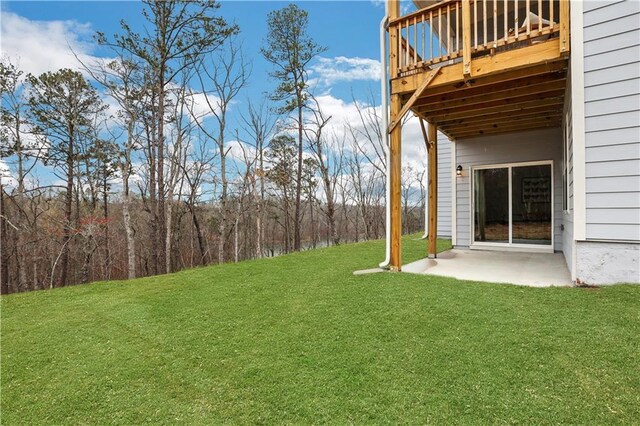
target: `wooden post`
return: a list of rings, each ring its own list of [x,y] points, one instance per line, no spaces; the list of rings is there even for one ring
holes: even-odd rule
[[[463,72],[464,76],[470,76],[471,72],[471,15],[470,0],[462,0],[462,16],[463,46]]]
[[[398,70],[400,65],[401,43],[401,31],[400,24],[389,25],[389,77],[392,79],[398,76]],[[389,20],[399,17],[399,1],[395,0],[388,0]]]
[[[429,121],[427,130],[429,140],[428,159],[428,211],[429,209],[428,217],[429,221],[428,226],[428,257],[433,258],[437,257],[437,205],[438,201],[437,192],[437,176],[438,172],[437,159],[437,126]]]
[[[560,53],[568,53],[570,50],[570,4],[569,0],[560,0]]]
[[[390,155],[391,159],[388,172],[390,175],[391,233],[391,247],[390,269],[397,272],[401,270],[401,239],[402,235],[401,198],[401,133],[402,127],[400,123],[393,128],[390,134]],[[398,43],[394,43],[393,36],[400,38],[400,33],[391,30],[390,35],[391,39],[390,46],[390,74],[392,77],[397,76],[398,68],[398,63],[397,59],[401,52],[397,49]],[[400,113],[402,106],[402,102],[401,95],[392,93],[390,101],[390,121],[397,119]],[[389,12],[389,18],[392,19],[399,17],[400,13],[400,5],[398,0],[389,0],[388,8]]]
[[[391,260],[390,267],[392,271],[401,271],[401,239],[402,235],[401,196],[401,137],[402,125],[398,124],[391,132],[390,137],[390,152],[391,160],[390,169],[386,172],[391,174],[391,195],[390,199],[391,205]],[[401,105],[401,100],[400,95],[391,95],[391,102],[390,111],[392,117],[397,117],[400,111]]]

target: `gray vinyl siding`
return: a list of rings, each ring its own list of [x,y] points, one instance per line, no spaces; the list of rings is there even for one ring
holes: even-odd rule
[[[438,132],[438,227],[438,236],[444,238],[451,238],[452,220],[452,192],[451,188],[452,180],[452,163],[451,159],[452,153],[452,144],[447,137]]]
[[[438,133],[438,141],[437,145],[438,157],[438,215],[437,219],[438,237],[450,239],[452,235],[452,194],[452,158],[452,143],[443,133]],[[415,143],[424,144],[423,138],[416,141],[412,140],[411,143]],[[425,205],[428,209],[428,191],[426,195]]]
[[[563,137],[567,140],[565,141],[566,147],[565,157],[567,172],[567,187],[562,189],[567,192],[567,204],[562,217],[564,228],[562,232],[563,252],[567,266],[573,278],[574,269],[573,260],[574,238],[574,178],[573,167],[574,163],[573,158],[573,133],[572,118],[573,118],[571,106],[572,99],[571,82],[571,73],[568,73],[569,77],[567,83],[567,87],[565,95],[565,102],[563,122]]]
[[[586,239],[634,241],[640,241],[640,2],[632,0],[619,1],[598,1],[584,2],[584,47],[585,115]]]
[[[456,164],[460,164],[463,168],[463,176],[456,178],[456,198],[457,218],[456,222],[457,246],[466,247],[471,244],[471,215],[470,211],[471,197],[471,190],[470,167],[484,165],[553,160],[554,190],[554,249],[561,252],[563,245],[562,179],[562,158],[563,140],[562,129],[544,129],[503,135],[489,136],[456,141]]]

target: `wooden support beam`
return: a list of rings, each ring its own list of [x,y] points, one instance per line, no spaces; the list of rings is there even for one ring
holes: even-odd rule
[[[401,188],[401,132],[402,126],[398,125],[391,131],[390,138],[390,151],[391,161],[390,168],[386,173],[390,173],[391,187],[391,195],[390,199],[391,207],[391,258],[390,267],[391,271],[401,271],[401,248],[402,226],[402,211]],[[400,95],[392,95],[391,98],[390,112],[392,117],[398,115],[401,105],[401,99]]]
[[[476,109],[471,111],[451,112],[442,113],[436,112],[437,115],[430,115],[429,119],[437,123],[460,119],[465,119],[492,114],[509,114],[534,108],[549,107],[559,107],[561,110],[563,106],[563,97],[554,97],[556,98],[538,99],[523,102],[480,109]]]
[[[514,80],[501,81],[493,84],[476,86],[477,85],[465,86],[442,93],[432,94],[431,90],[418,100],[415,104],[431,104],[441,102],[447,102],[462,99],[466,99],[477,96],[485,96],[488,94],[506,91],[512,89],[524,89],[530,86],[539,84],[565,80],[566,74],[562,71],[558,72],[534,75]]]
[[[460,140],[465,139],[493,135],[511,133],[516,133],[524,131],[551,128],[557,128],[561,126],[561,123],[536,123],[528,125],[521,125],[510,127],[490,128],[472,131],[456,134],[454,134],[456,140]]]
[[[437,177],[438,172],[437,159],[437,129],[436,125],[432,123],[428,123],[428,129],[427,133],[429,146],[428,153],[428,220],[428,256],[434,259],[437,255],[437,215],[438,193]]]
[[[559,90],[565,90],[566,86],[565,80],[557,80],[528,85],[524,84],[520,87],[501,90],[487,91],[482,94],[475,94],[472,96],[467,96],[444,101],[428,102],[429,99],[421,99],[414,103],[414,108],[422,108],[433,111],[443,111],[449,109],[460,107],[469,107],[471,110],[473,105],[482,104],[493,101],[509,98],[521,97],[536,94],[551,92]]]
[[[466,78],[471,75],[471,13],[470,0],[462,0],[462,20],[463,42],[463,74]]]
[[[496,107],[520,104],[521,103],[533,101],[542,101],[551,98],[563,99],[565,92],[564,88],[553,91],[544,93],[539,93],[516,97],[500,99],[493,101],[476,104],[470,106],[464,105],[454,108],[438,111],[440,113],[452,113],[481,111],[485,109]],[[430,108],[423,108],[419,107],[415,109],[419,113],[423,113],[426,115],[434,110]]]
[[[488,114],[471,117],[464,117],[460,119],[444,121],[437,121],[440,129],[450,127],[459,128],[463,126],[467,126],[473,124],[478,124],[483,123],[487,124],[504,120],[505,118],[512,119],[520,119],[526,117],[553,115],[561,115],[563,110],[562,105],[558,105],[550,107],[545,106],[517,111],[510,114],[500,113]]]
[[[389,74],[391,79],[397,77],[400,63],[400,56],[401,52],[400,45],[402,37],[399,25],[389,25]],[[400,6],[398,0],[388,0],[388,7],[390,21],[394,18],[398,17],[400,13]]]
[[[391,271],[401,271],[401,239],[402,235],[401,198],[401,126],[397,126],[390,134],[389,151],[390,149],[390,163],[387,171],[390,175],[390,211],[391,215],[390,222],[390,267]],[[398,41],[401,35],[397,25],[390,27],[390,74],[393,78],[397,74],[399,63],[398,59],[401,54]],[[390,117],[397,117],[401,109],[402,100],[400,95],[392,95],[390,101]],[[389,19],[392,21],[400,16],[400,4],[398,0],[388,0]]]
[[[397,116],[392,116],[392,121],[389,128],[389,133],[401,122],[404,116],[415,103],[426,89],[434,78],[438,73],[441,68],[436,68],[430,72],[427,78],[422,83],[405,104]]]
[[[481,123],[464,126],[449,126],[445,129],[454,134],[459,134],[476,131],[487,130],[494,130],[507,128],[512,129],[516,129],[520,127],[527,127],[530,125],[539,124],[543,126],[554,124],[559,125],[562,121],[562,114],[553,115],[532,117],[525,117],[521,119],[512,119],[506,118],[502,120],[489,123]]]
[[[552,39],[534,45],[515,50],[498,53],[492,56],[481,57],[472,62],[471,78],[478,78],[543,64],[558,60],[567,60],[559,52],[559,39]],[[442,70],[430,84],[431,88],[458,83],[466,80],[463,71],[463,64],[459,63],[442,67]],[[393,78],[390,92],[402,94],[411,93],[417,89],[427,76],[427,72],[423,72],[403,77]]]
[[[560,27],[559,48],[559,52],[562,54],[567,54],[570,50],[570,0],[560,0]]]
[[[424,124],[425,120],[423,117],[420,117],[419,121],[424,140],[426,147],[427,153],[429,152],[430,148],[428,134]]]
[[[491,86],[501,83],[507,84],[512,83],[521,83],[527,79],[538,76],[556,74],[562,72],[566,73],[567,65],[567,61],[555,61],[523,69],[477,78],[473,78],[457,82],[447,85],[434,86],[435,82],[431,84],[427,93],[429,97],[439,95],[447,96],[451,93],[461,90],[475,89],[483,87],[489,92]]]

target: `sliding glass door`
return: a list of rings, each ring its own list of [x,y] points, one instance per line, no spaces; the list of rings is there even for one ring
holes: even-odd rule
[[[552,246],[553,214],[553,187],[552,164],[548,162],[540,163],[516,164],[474,168],[473,173],[473,243],[480,245],[537,246]]]

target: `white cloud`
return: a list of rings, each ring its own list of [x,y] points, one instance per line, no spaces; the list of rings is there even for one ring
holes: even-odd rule
[[[379,118],[381,113],[379,105],[371,105],[357,101],[352,102],[348,102],[328,94],[316,97],[319,107],[325,116],[331,116],[331,119],[325,131],[329,135],[336,135],[339,140],[347,139],[347,142],[351,136],[346,134],[345,123],[350,123],[357,132],[362,133],[366,130],[365,125],[371,133],[372,132],[371,125],[367,124],[363,124],[358,113],[359,107],[365,116],[373,117],[375,115]],[[403,165],[410,165],[416,169],[424,168],[426,163],[426,150],[422,133],[417,118],[411,117],[404,123],[402,128],[403,142],[402,147]],[[373,147],[368,147],[372,150],[369,152],[373,155]],[[349,147],[342,148],[349,150]]]
[[[16,183],[15,180],[11,174],[10,170],[7,164],[1,159],[0,160],[0,182],[3,186],[7,187],[12,188],[14,187]]]
[[[237,140],[233,140],[226,143],[226,145],[228,152],[228,156],[232,159],[239,162],[244,162],[246,159],[251,160],[255,158],[257,153],[256,148],[248,144]]]
[[[206,93],[191,91],[186,95],[186,99],[189,109],[193,115],[197,118],[198,122],[202,123],[202,121],[208,117],[213,116],[214,112],[219,112],[221,103],[220,98],[210,93],[204,94]],[[211,111],[211,106],[215,110]]]
[[[368,58],[338,56],[333,58],[319,57],[317,61],[310,68],[310,86],[317,86],[327,87],[340,82],[367,81],[375,81],[380,79],[380,61]]]
[[[95,45],[91,39],[93,32],[91,24],[74,21],[43,21],[31,20],[11,12],[2,10],[0,14],[2,22],[0,34],[1,39],[0,44],[2,56],[8,56],[23,71],[37,75],[47,71],[54,71],[64,67],[78,70],[82,67],[73,54],[74,51],[84,63],[91,63],[98,59],[92,55]]]

